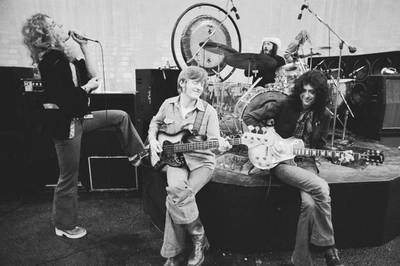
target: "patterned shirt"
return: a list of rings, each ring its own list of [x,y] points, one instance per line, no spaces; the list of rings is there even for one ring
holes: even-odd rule
[[[302,113],[301,113],[299,118],[297,121],[295,129],[293,136],[296,138],[302,139],[307,147],[310,145],[310,140],[312,131],[313,111],[306,111]]]
[[[199,135],[203,135],[207,136],[207,139],[217,139],[220,135],[220,129],[216,110],[210,105],[206,108],[202,100],[197,100],[195,108],[183,117],[179,100],[180,100],[180,96],[175,96],[164,101],[156,115],[152,119],[150,123],[148,132],[150,136],[154,136],[158,131],[162,131],[168,134],[175,134],[185,129],[192,129],[198,111],[205,111],[205,112],[199,131]],[[185,152],[184,155],[185,161],[190,171],[203,166],[213,169],[215,168],[215,154],[209,150],[197,150],[192,152]]]

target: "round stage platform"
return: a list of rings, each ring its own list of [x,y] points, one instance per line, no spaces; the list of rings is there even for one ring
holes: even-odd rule
[[[198,194],[196,198],[200,211],[200,215],[206,229],[207,235],[213,247],[218,249],[244,252],[274,250],[278,249],[289,250],[294,246],[296,227],[301,203],[299,191],[274,179],[270,180],[269,171],[249,171],[250,167],[242,163],[243,157],[228,153],[218,157],[217,166],[212,179]],[[391,240],[400,233],[400,150],[373,143],[358,143],[364,147],[381,150],[385,153],[386,160],[384,164],[379,166],[372,165],[360,167],[345,167],[322,160],[319,166],[321,177],[327,180],[331,188],[332,208],[332,215],[337,246],[341,248],[350,247],[377,246]],[[142,188],[144,208],[151,218],[153,223],[162,230],[164,226],[165,213],[166,181],[165,174],[158,172],[147,166],[140,166],[139,175],[142,180]]]

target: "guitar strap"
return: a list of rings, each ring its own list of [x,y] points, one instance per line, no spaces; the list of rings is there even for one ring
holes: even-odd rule
[[[192,131],[193,135],[199,135],[200,130],[204,116],[208,106],[208,103],[205,101],[200,99],[198,99],[202,101],[203,105],[204,107],[205,105],[204,111],[200,111],[200,110],[197,112],[196,117],[194,122]]]

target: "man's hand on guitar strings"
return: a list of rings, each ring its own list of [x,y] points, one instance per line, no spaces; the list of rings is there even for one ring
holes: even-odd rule
[[[227,151],[232,148],[232,146],[229,142],[229,140],[228,142],[229,137],[225,138],[219,137],[218,139],[219,145],[218,150],[223,153]]]
[[[270,146],[270,152],[272,157],[279,157],[282,153],[284,150],[284,144],[280,141],[275,142],[273,145]]]
[[[160,142],[157,139],[153,138],[149,138],[150,153],[150,157],[151,165],[154,166],[160,159],[159,155],[158,154],[162,152],[162,146]]]

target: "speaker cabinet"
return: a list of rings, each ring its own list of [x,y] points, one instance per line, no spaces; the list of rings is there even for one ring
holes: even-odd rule
[[[0,107],[1,121],[0,130],[9,130],[22,129],[24,118],[22,95],[23,87],[23,83],[21,79],[26,78],[33,78],[33,68],[27,67],[0,67],[0,79],[1,81],[0,86],[1,92],[0,103]]]
[[[135,107],[135,125],[142,139],[146,139],[149,124],[152,118],[157,112],[159,108],[165,99],[178,95],[177,88],[177,79],[180,72],[179,70],[142,69],[136,69],[136,91],[137,89]]]
[[[378,111],[378,125],[381,130],[381,133],[390,132],[396,133],[400,133],[400,75],[396,75],[392,76],[388,75],[371,75],[367,80],[367,87],[373,94],[378,96],[377,101],[378,99],[377,113]]]
[[[83,185],[91,190],[106,190],[137,189],[138,186],[136,169],[129,163],[128,159],[122,150],[121,145],[118,139],[118,133],[116,129],[112,128],[106,128],[83,134],[81,148],[80,173],[79,178]]]
[[[348,128],[355,134],[366,137],[379,140],[381,136],[400,136],[400,75],[391,76],[387,75],[371,75],[363,82],[357,82],[348,95],[348,99],[349,105],[355,116],[354,118],[349,117],[348,124]],[[344,110],[345,106],[341,106],[342,110],[338,112],[342,112]]]
[[[92,156],[88,158],[89,174],[90,184],[90,188],[92,191],[127,190],[138,190],[138,181],[136,168],[131,166],[126,156]]]

